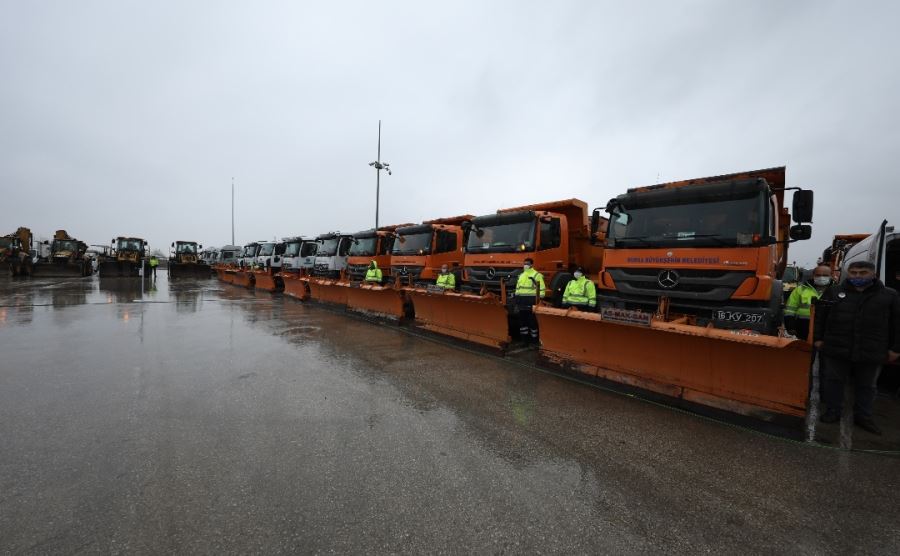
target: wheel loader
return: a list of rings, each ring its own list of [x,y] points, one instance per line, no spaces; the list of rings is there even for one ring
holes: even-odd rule
[[[204,278],[208,278],[211,273],[210,266],[204,261],[199,258],[199,251],[203,246],[191,241],[176,241],[171,244],[171,250],[168,265],[168,274],[170,279],[175,279],[187,277]]]
[[[6,264],[9,269],[10,275],[14,277],[31,276],[33,268],[33,261],[31,253],[33,241],[33,237],[29,228],[23,227],[19,227],[15,232],[7,235],[0,238],[0,259]]]
[[[782,279],[789,243],[811,237],[812,191],[785,187],[785,168],[781,167],[635,188],[611,200],[606,207],[609,216],[604,255],[597,281],[599,313],[543,306],[535,309],[541,332],[541,356],[545,361],[599,381],[618,384],[659,395],[692,409],[721,411],[801,429],[807,406],[811,347],[805,341],[786,336],[781,321]],[[793,190],[793,225],[784,201],[787,190]],[[593,213],[592,227],[599,226],[599,209]]]
[[[57,230],[49,247],[49,254],[47,258],[38,260],[34,265],[33,271],[36,276],[60,277],[65,276],[74,276],[79,277],[90,276],[92,272],[91,262],[85,256],[88,245],[72,237],[64,230]]]
[[[147,242],[141,238],[120,236],[111,240],[112,250],[111,256],[100,261],[98,265],[98,273],[101,278],[122,277],[142,277],[142,268],[145,262]],[[151,274],[148,264],[143,270],[145,279]]]

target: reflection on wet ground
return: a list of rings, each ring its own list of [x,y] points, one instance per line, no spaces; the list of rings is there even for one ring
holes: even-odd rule
[[[0,281],[0,345],[4,346],[0,382],[0,546],[12,552],[126,551],[131,552],[400,552],[545,551],[562,552],[730,551],[776,552],[897,552],[897,459],[818,448],[759,435],[541,373],[509,361],[453,347],[316,306],[207,280],[168,282],[162,272],[156,282],[83,280]]]

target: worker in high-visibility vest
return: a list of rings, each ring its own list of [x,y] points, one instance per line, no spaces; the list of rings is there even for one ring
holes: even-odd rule
[[[455,275],[449,272],[449,268],[447,264],[443,264],[440,273],[436,281],[436,286],[446,290],[454,290],[456,286],[456,282]]]
[[[791,293],[785,305],[784,314],[785,328],[800,339],[807,339],[809,331],[811,308],[814,301],[818,300],[831,283],[831,268],[826,265],[819,265],[814,269],[812,279],[797,286]]]
[[[582,268],[577,268],[574,273],[574,279],[568,282],[562,298],[562,307],[576,307],[582,310],[594,311],[596,307],[596,288],[593,282],[586,277]]]
[[[546,290],[542,274],[533,268],[533,259],[526,258],[523,265],[523,271],[518,277],[514,293],[515,304],[518,309],[519,328],[520,336],[527,342],[538,343],[538,325],[537,320],[533,312],[533,308],[539,298],[544,298]]]
[[[156,278],[157,274],[157,268],[159,264],[159,260],[156,255],[151,255],[149,260],[149,264],[153,277]]]
[[[381,284],[382,280],[382,271],[379,269],[375,260],[371,260],[364,279],[365,283]]]

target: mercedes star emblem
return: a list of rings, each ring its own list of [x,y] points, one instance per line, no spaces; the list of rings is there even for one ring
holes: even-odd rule
[[[486,277],[489,279],[493,279],[496,273],[495,268],[491,267],[487,269],[486,273]]]
[[[659,273],[658,278],[658,282],[661,287],[665,289],[671,289],[677,286],[679,281],[679,274],[674,270],[664,270]]]

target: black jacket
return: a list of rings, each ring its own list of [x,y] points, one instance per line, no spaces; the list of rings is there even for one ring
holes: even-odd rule
[[[877,279],[872,285],[860,292],[847,282],[829,287],[815,305],[815,318],[814,341],[824,341],[821,351],[827,355],[852,361],[882,363],[887,359],[887,350],[900,351],[900,297],[895,290],[886,287]]]

